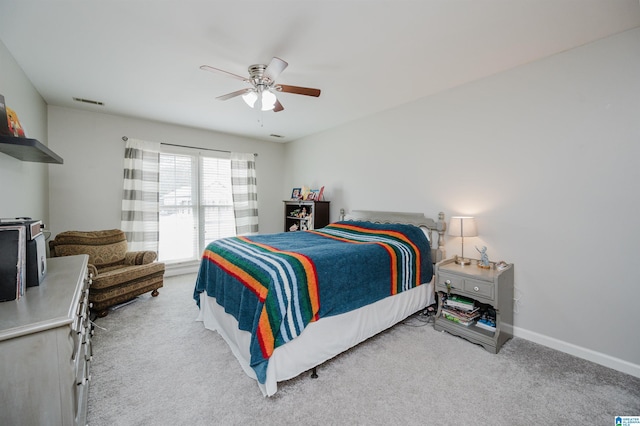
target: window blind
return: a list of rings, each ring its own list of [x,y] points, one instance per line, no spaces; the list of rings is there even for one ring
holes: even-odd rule
[[[230,160],[197,152],[190,153],[162,152],[160,156],[160,195],[159,260],[167,263],[198,260],[207,244],[216,239],[235,235],[235,225],[232,202]]]

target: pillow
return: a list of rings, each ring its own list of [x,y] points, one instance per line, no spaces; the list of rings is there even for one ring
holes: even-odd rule
[[[423,232],[427,238],[427,239],[431,244],[431,230],[425,226],[420,226],[420,228]]]

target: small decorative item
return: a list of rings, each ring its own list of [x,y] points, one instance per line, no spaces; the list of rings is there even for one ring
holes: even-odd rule
[[[308,200],[308,198],[310,191],[309,187],[305,186],[303,186],[301,192],[301,199],[304,200]]]
[[[476,245],[476,250],[480,253],[481,257],[479,261],[478,262],[478,267],[486,269],[490,269],[490,263],[487,254],[486,255],[487,247],[482,245],[482,249],[479,249]]]
[[[507,268],[508,266],[508,265],[505,261],[501,261],[496,264],[496,269],[499,271],[501,271]]]
[[[10,133],[15,137],[20,137],[25,138],[25,133],[16,113],[16,112],[7,106],[6,107],[7,121],[9,128]]]
[[[289,231],[293,232],[298,230],[298,224],[294,223],[294,224],[290,226]]]
[[[320,200],[319,197],[320,190],[316,189],[313,189],[310,191],[309,198],[307,199],[312,200],[318,201]]]
[[[323,185],[320,189],[320,190],[317,197],[317,201],[324,201],[324,187]]]
[[[297,200],[301,198],[301,188],[293,188],[291,196],[292,201],[293,200]]]
[[[13,136],[13,131],[9,127],[9,118],[7,117],[7,113],[4,98],[4,96],[0,94],[0,136]]]

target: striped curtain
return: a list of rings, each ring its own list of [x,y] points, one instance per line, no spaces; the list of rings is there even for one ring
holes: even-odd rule
[[[158,251],[159,229],[159,169],[160,143],[144,141],[129,138],[126,143],[124,165],[124,184],[121,219],[121,228],[126,234],[129,250],[134,251],[145,250]]]
[[[257,234],[259,229],[258,224],[258,209],[257,184],[254,154],[248,153],[237,153],[231,152],[231,170],[232,190],[236,228],[236,235],[246,235]]]

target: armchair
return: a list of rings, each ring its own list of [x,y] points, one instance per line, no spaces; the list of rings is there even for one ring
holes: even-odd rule
[[[88,265],[89,271],[92,276],[92,283],[89,290],[89,300],[92,305],[92,309],[101,317],[107,316],[109,307],[131,300],[141,294],[151,291],[154,298],[158,295],[158,288],[162,287],[165,268],[164,263],[156,262],[157,254],[153,251],[147,251],[127,252],[128,246],[124,232],[117,229],[109,230],[82,232],[84,231],[67,231],[59,234],[49,242],[50,256],[54,257],[84,254],[89,255]]]

